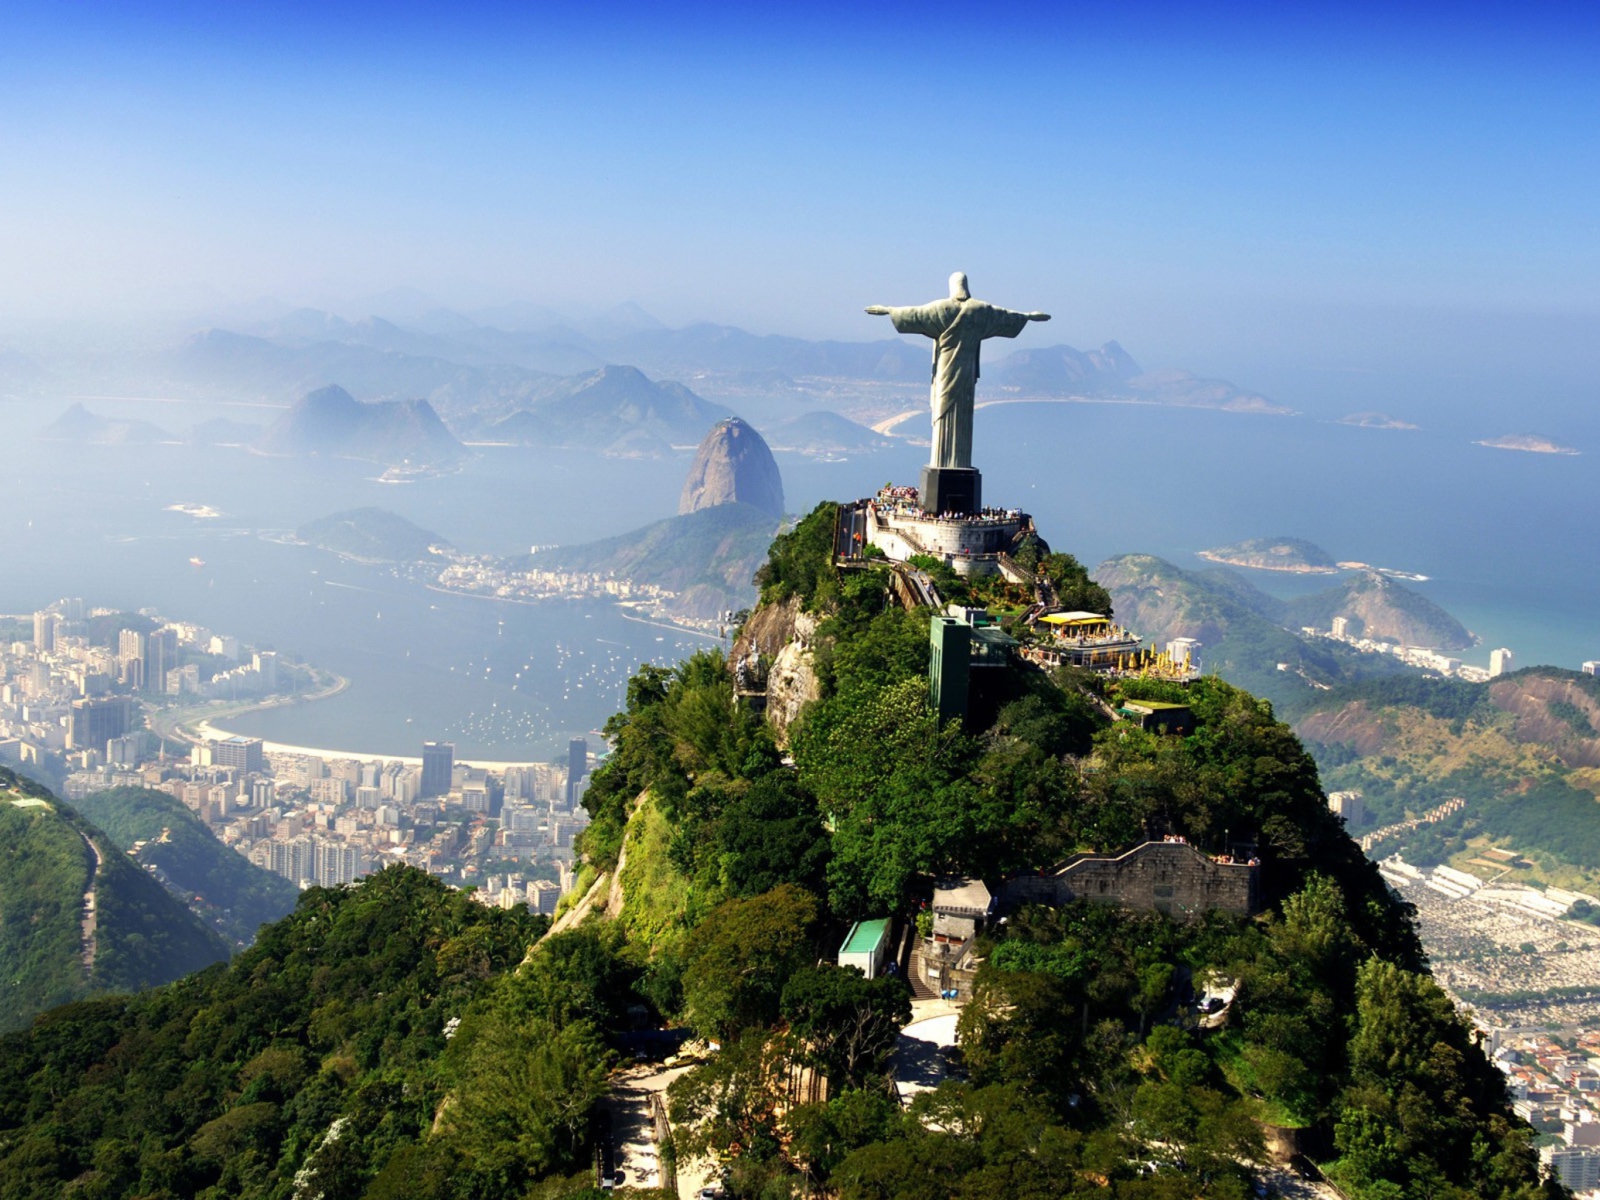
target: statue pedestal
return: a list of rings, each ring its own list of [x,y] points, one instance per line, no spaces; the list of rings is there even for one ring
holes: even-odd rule
[[[927,466],[922,469],[919,499],[923,511],[934,514],[971,514],[981,510],[981,473],[975,468],[947,468]]]

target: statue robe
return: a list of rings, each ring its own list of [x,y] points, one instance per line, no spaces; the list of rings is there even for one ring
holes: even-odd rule
[[[933,437],[930,467],[970,468],[975,389],[979,373],[980,346],[984,339],[996,336],[1015,338],[1028,323],[1029,316],[970,298],[963,300],[951,298],[919,306],[890,308],[889,314],[898,333],[918,333],[934,339],[931,398]]]

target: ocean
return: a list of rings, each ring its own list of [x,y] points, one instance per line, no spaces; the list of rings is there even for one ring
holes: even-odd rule
[[[379,482],[371,465],[351,461],[295,462],[175,445],[71,446],[12,438],[0,548],[0,611],[23,613],[70,594],[96,605],[148,608],[306,658],[349,678],[349,690],[330,700],[236,718],[229,726],[277,741],[409,755],[427,738],[455,740],[462,756],[539,761],[556,757],[569,736],[593,733],[621,702],[627,678],[641,661],[672,662],[713,641],[631,620],[610,603],[563,601],[526,605],[439,594],[379,569],[270,539],[320,515],[365,504],[392,509],[472,552],[506,553],[617,534],[673,513],[689,454],[649,461],[489,447],[461,473],[400,485]],[[1600,520],[1595,458],[1489,450],[1452,431],[1362,429],[1313,419],[1107,404],[1014,404],[980,411],[974,450],[989,502],[1030,510],[1047,540],[1091,565],[1117,553],[1152,552],[1188,568],[1207,566],[1195,552],[1248,537],[1288,535],[1315,541],[1335,557],[1429,575],[1417,588],[1461,618],[1483,641],[1466,659],[1486,663],[1490,647],[1510,646],[1521,665],[1600,659],[1600,569],[1594,533]],[[821,499],[863,496],[887,481],[914,482],[925,451],[909,445],[839,463],[779,455],[790,511],[804,512]],[[1285,596],[1330,581],[1247,571],[1256,585]],[[224,515],[206,520],[167,510],[174,503],[209,505]],[[147,414],[97,404],[117,416]]]

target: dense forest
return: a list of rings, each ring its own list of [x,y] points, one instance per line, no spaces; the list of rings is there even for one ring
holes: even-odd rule
[[[1212,678],[1189,687],[1008,668],[986,719],[940,723],[927,709],[928,615],[893,604],[884,567],[834,571],[827,506],[778,539],[759,578],[764,604],[808,611],[820,621],[810,647],[820,691],[780,746],[769,724],[734,699],[726,662],[707,652],[672,668],[642,667],[606,730],[612,751],[590,784],[582,891],[612,897],[605,914],[570,910],[548,934],[545,919],[485,908],[414,871],[393,868],[355,887],[314,891],[230,964],[141,996],[66,1006],[0,1043],[0,1200],[64,1191],[87,1196],[550,1198],[587,1194],[590,1134],[613,1065],[643,1027],[677,1026],[706,1048],[669,1090],[673,1156],[711,1156],[731,1197],[862,1199],[1248,1197],[1269,1130],[1290,1128],[1354,1200],[1525,1200],[1562,1193],[1539,1178],[1530,1129],[1511,1117],[1502,1081],[1427,970],[1408,913],[1328,811],[1313,761],[1267,703]],[[851,920],[869,915],[916,919],[941,874],[1002,878],[1043,869],[1078,850],[1116,850],[1164,834],[1210,849],[1248,843],[1260,857],[1267,910],[1255,917],[1218,912],[1190,923],[1084,903],[1019,909],[979,940],[980,965],[948,1079],[903,1107],[890,1079],[896,1034],[912,1010],[907,984],[829,965]],[[1161,737],[1109,717],[1121,700],[1182,695],[1197,719],[1192,735]],[[1226,1023],[1201,1029],[1191,1000],[1206,980],[1226,980],[1235,994]],[[826,1085],[799,1095],[799,1075]]]

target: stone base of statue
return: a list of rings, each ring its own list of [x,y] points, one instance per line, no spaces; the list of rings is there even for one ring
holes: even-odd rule
[[[920,503],[924,511],[937,515],[946,514],[965,515],[979,512],[982,507],[981,473],[975,468],[949,468],[925,466],[921,472]]]

